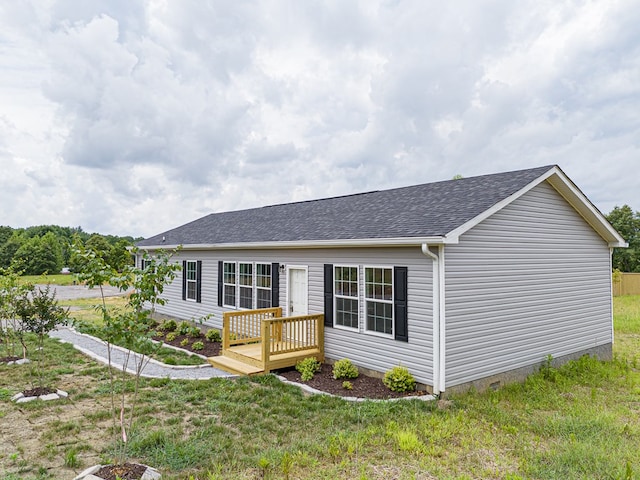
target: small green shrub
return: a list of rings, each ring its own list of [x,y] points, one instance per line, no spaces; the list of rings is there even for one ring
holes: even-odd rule
[[[177,326],[177,330],[180,335],[187,335],[191,329],[191,325],[187,322],[183,321]]]
[[[301,375],[301,379],[304,381],[308,381],[312,379],[315,373],[319,372],[321,365],[315,358],[311,357],[302,360],[297,363],[295,368]]]
[[[348,379],[357,378],[359,374],[357,367],[347,358],[345,358],[335,362],[333,366],[333,379]]]
[[[345,381],[342,383],[342,387],[347,390],[352,390],[353,388],[353,384],[349,381]]]
[[[191,347],[194,351],[199,351],[204,349],[204,343],[201,341],[197,341],[193,343]]]
[[[168,365],[177,365],[177,360],[173,357],[166,357],[162,362]]]
[[[385,373],[383,380],[384,385],[392,391],[397,392],[406,392],[415,390],[416,383],[413,376],[406,367],[396,366]]]
[[[187,334],[189,337],[194,338],[198,338],[200,337],[202,333],[199,327],[195,326],[191,326]]]
[[[164,321],[160,326],[159,329],[166,332],[172,332],[176,330],[177,326],[177,324],[175,320],[172,319]]]
[[[215,329],[211,329],[206,332],[205,336],[208,341],[213,342],[221,342],[221,335],[219,331]]]
[[[166,341],[170,342],[175,340],[177,337],[177,333],[174,331],[170,331],[172,332],[167,333],[165,337]]]
[[[189,344],[189,340],[186,338],[184,338],[184,339],[180,341],[180,345],[184,347],[188,345]]]

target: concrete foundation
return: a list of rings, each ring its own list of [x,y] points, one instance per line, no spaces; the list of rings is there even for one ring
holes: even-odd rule
[[[509,383],[522,382],[530,375],[539,371],[545,362],[544,358],[538,363],[486,377],[462,384],[448,387],[445,392],[442,392],[442,397],[457,393],[461,393],[473,389],[482,392],[491,389],[497,389]],[[610,343],[552,359],[551,366],[558,367],[568,362],[579,358],[585,355],[592,355],[597,357],[598,359],[607,361],[612,359],[612,344]]]

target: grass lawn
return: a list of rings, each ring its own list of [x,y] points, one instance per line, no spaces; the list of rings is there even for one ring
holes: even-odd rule
[[[20,277],[22,282],[26,283],[41,284],[64,285],[72,285],[77,281],[77,277],[72,274],[56,274],[54,275],[27,275]]]
[[[295,387],[283,385],[272,376],[191,382],[156,379],[143,381],[137,424],[129,434],[132,459],[158,467],[166,479],[444,479],[640,479],[640,296],[615,298],[616,360],[604,363],[587,358],[534,375],[525,382],[482,394],[472,392],[429,404],[419,401],[352,403],[324,396],[307,396]],[[52,341],[47,342],[45,366],[0,367],[0,479],[70,478],[85,467],[110,459],[111,444],[107,370],[68,346]],[[38,402],[16,405],[9,399],[17,390],[28,387],[38,372],[46,376],[46,381],[70,392],[70,398],[59,402]],[[130,383],[119,387],[131,390]]]

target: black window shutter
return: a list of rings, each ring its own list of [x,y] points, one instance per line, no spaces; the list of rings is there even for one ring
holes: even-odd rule
[[[324,267],[324,323],[325,327],[333,327],[333,310],[333,264],[325,264]]]
[[[196,299],[197,303],[201,303],[201,295],[202,287],[201,289],[202,279],[202,261],[197,261],[196,278],[196,286],[197,290],[196,295]]]
[[[395,340],[408,342],[408,329],[407,306],[407,275],[408,271],[407,267],[394,267],[394,306],[395,328]]]
[[[271,268],[271,294],[272,292],[271,305],[273,307],[279,307],[279,263],[272,263]]]
[[[218,306],[222,306],[223,304],[223,261],[219,261],[218,264],[218,284],[217,288],[218,294]]]
[[[187,274],[187,263],[185,259],[182,263],[182,300],[186,300],[186,294]]]

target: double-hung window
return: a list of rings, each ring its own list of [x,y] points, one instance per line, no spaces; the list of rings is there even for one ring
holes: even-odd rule
[[[184,260],[183,263],[182,294],[182,299],[192,301],[201,302],[201,289],[202,261]],[[142,265],[147,269],[149,265]]]
[[[359,299],[358,298],[359,285],[358,278],[358,266],[334,266],[334,277],[335,313],[335,325],[358,330]]]
[[[236,307],[236,262],[224,262],[223,285],[223,305],[225,306]]]
[[[325,327],[336,327],[374,335],[389,337],[397,341],[409,342],[408,295],[408,267],[404,266],[383,267],[369,266],[348,266],[324,264],[324,315]],[[364,302],[361,309],[359,302]]]
[[[219,284],[218,288],[219,300],[219,306],[248,309],[261,308],[269,308],[277,305],[278,293],[278,264],[228,261],[219,261]]]
[[[239,304],[240,308],[253,309],[253,265],[250,263],[239,263]]]
[[[366,319],[365,326],[367,331],[389,335],[393,335],[393,268],[365,267],[365,315]]]
[[[270,308],[272,301],[272,273],[271,271],[272,265],[268,264],[256,263],[256,304],[257,308]]]
[[[189,300],[196,300],[197,290],[197,265],[196,261],[187,261],[186,264],[186,298]]]

